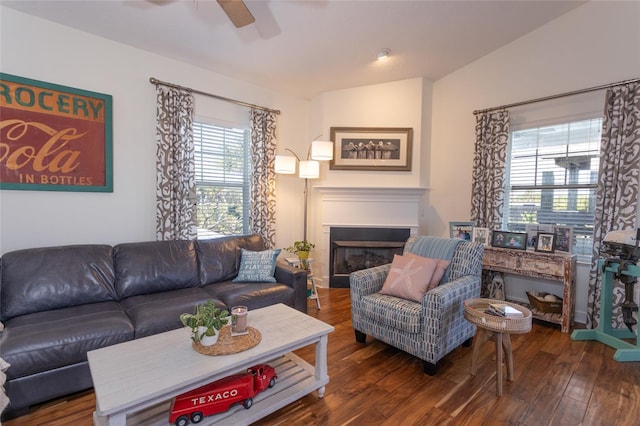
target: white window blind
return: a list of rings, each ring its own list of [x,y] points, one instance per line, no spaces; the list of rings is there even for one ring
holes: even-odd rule
[[[249,195],[248,151],[249,130],[215,125],[201,122],[194,122],[193,126],[195,149],[197,204],[197,214],[198,234],[199,238],[208,238],[226,235],[235,235],[248,233]]]
[[[573,252],[581,256],[590,256],[593,240],[593,229],[595,206],[595,194],[599,165],[599,152],[602,122],[601,117],[519,130],[511,133],[508,173],[508,187],[503,219],[505,228],[515,232],[524,232],[526,225],[531,223],[573,226]]]

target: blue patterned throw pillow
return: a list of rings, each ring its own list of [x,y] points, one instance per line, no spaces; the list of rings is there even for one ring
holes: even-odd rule
[[[276,282],[274,275],[276,264],[276,260],[282,249],[278,249],[259,251],[252,251],[241,248],[241,261],[238,276],[231,281],[234,282]]]

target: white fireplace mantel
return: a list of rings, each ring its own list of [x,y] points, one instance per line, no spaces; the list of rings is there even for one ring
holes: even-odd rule
[[[417,227],[419,222],[421,200],[427,188],[423,187],[313,187],[322,194],[322,226],[329,226],[395,227]]]
[[[410,228],[410,235],[416,235],[418,231],[422,199],[428,188],[424,187],[339,187],[317,186],[313,188],[321,194],[322,204],[322,257],[321,264],[322,282],[327,284],[329,272],[329,251],[330,231],[331,227],[359,227],[376,228],[380,227],[389,228]]]
[[[420,197],[430,188],[424,187],[352,187],[316,186],[313,188],[317,190],[327,198],[350,198],[354,197],[366,199],[379,197],[382,196]]]

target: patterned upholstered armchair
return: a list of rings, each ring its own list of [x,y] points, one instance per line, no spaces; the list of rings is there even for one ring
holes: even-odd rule
[[[475,332],[475,327],[464,319],[463,300],[480,296],[483,251],[484,247],[480,244],[462,240],[423,236],[409,238],[405,246],[404,253],[409,252],[429,258],[451,260],[438,286],[424,294],[421,303],[379,293],[390,269],[391,264],[384,265],[354,272],[350,275],[350,284],[352,311],[352,323],[357,341],[363,343],[368,335],[422,359],[424,372],[431,375],[436,373],[439,361],[446,355],[461,344],[470,341]]]

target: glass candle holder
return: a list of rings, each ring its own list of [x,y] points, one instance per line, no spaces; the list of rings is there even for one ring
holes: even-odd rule
[[[245,334],[249,331],[247,330],[248,324],[248,310],[247,306],[235,306],[231,308],[232,322],[232,334]]]

